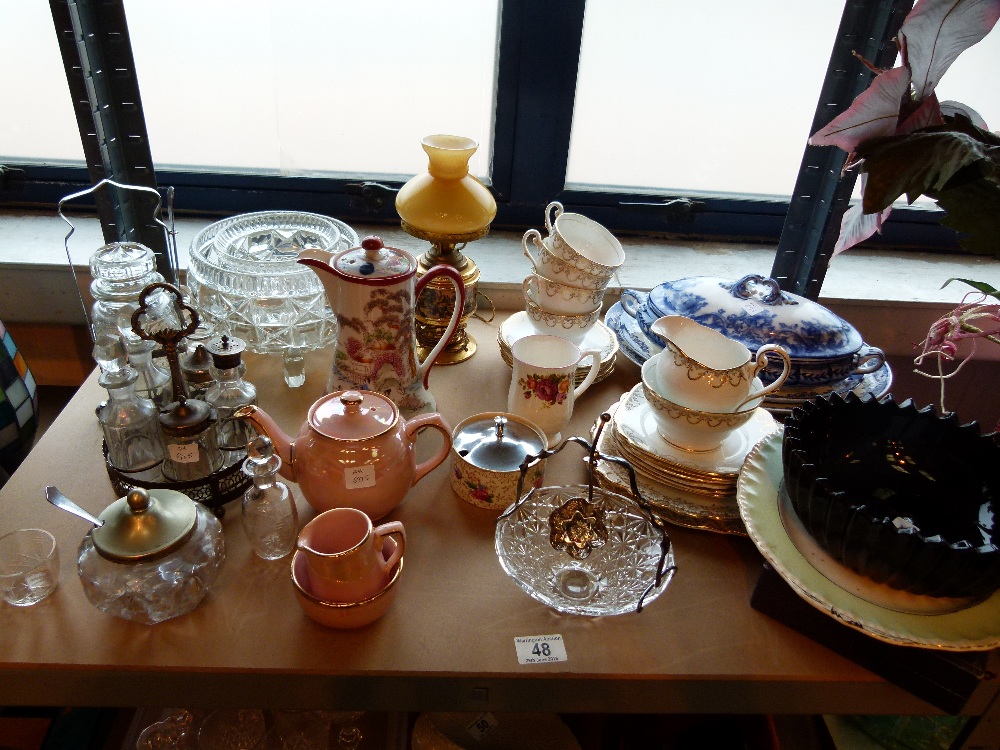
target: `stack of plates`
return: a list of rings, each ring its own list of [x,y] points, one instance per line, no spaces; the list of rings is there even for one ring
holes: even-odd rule
[[[777,418],[782,419],[798,406],[817,397],[836,393],[842,395],[853,392],[859,395],[869,394],[880,400],[888,394],[894,377],[888,362],[876,372],[862,375],[856,374],[839,381],[814,387],[802,386],[781,388],[766,396],[763,403],[764,408]],[[605,315],[605,323],[619,341],[622,353],[631,361],[640,367],[647,359],[663,350],[661,346],[646,335],[635,318],[624,311],[619,303],[615,303]]]
[[[581,351],[596,350],[601,351],[601,361],[595,382],[601,382],[613,372],[619,345],[617,337],[602,321],[598,320],[578,346]],[[525,311],[519,311],[508,318],[501,324],[497,337],[502,358],[508,366],[514,366],[511,348],[514,342],[525,336],[540,334],[532,324]],[[575,373],[575,382],[577,386],[585,379],[590,367],[590,360],[586,359]]]
[[[664,520],[683,526],[726,533],[746,534],[735,499],[739,474],[746,456],[762,438],[780,428],[773,417],[766,409],[758,409],[749,422],[729,435],[718,448],[708,451],[686,451],[667,442],[658,434],[652,413],[646,401],[640,383],[609,410],[613,417],[599,438],[598,451],[623,458],[631,463],[636,472],[639,489],[644,498]],[[599,462],[596,468],[598,477],[609,489],[630,494],[628,471],[612,462]]]

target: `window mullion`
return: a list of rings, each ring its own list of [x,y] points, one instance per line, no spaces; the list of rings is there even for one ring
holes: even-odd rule
[[[50,5],[78,121],[90,178],[94,184],[105,178],[121,183],[157,189],[123,4],[121,0],[94,3],[77,0],[50,0]],[[96,193],[95,198],[106,242],[121,241],[139,241],[156,252],[160,272],[170,278],[166,241],[162,228],[152,220],[157,198],[150,195],[119,190],[110,184],[107,190]]]
[[[538,220],[538,207],[559,196],[564,189],[584,15],[585,0],[570,0],[558,3],[504,0],[502,14],[495,151],[495,186],[500,190],[500,198],[509,204],[511,220],[528,223]],[[509,157],[509,180],[502,160]]]

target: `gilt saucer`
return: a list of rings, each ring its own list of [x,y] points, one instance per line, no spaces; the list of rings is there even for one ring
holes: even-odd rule
[[[641,383],[635,386],[621,401],[612,418],[612,422],[617,436],[626,443],[629,448],[653,463],[665,461],[709,475],[722,474],[737,475],[749,451],[765,436],[779,428],[779,424],[766,409],[758,409],[749,421],[729,434],[718,448],[707,451],[686,451],[667,442],[657,432],[655,418],[644,396]]]

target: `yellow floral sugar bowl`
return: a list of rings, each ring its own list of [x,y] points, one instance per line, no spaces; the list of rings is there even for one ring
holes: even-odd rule
[[[491,412],[473,415],[457,425],[452,434],[452,463],[451,482],[454,492],[465,501],[480,507],[501,511],[517,500],[517,490],[521,464],[527,456],[538,455],[546,446],[546,439],[543,433],[529,421],[509,413]],[[542,485],[545,461],[537,461],[528,467],[524,483],[525,490]]]

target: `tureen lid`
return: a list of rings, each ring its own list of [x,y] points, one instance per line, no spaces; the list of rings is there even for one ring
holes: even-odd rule
[[[104,524],[91,530],[91,537],[96,548],[103,557],[122,562],[134,562],[167,554],[183,544],[196,525],[197,509],[194,501],[182,492],[166,489],[146,490],[142,488],[136,488],[104,509],[99,515]]]
[[[342,251],[333,258],[332,268],[341,275],[356,280],[376,280],[394,281],[412,274],[416,272],[416,259],[404,250],[385,246],[380,237],[368,236],[363,239],[360,246]]]
[[[385,433],[396,424],[399,414],[397,407],[391,400],[374,391],[361,391],[349,390],[330,394],[314,403],[309,412],[308,419],[310,426],[324,436],[335,440],[354,441],[367,440]]]
[[[674,314],[684,315],[744,344],[752,352],[768,342],[784,346],[791,357],[801,359],[847,356],[857,351],[863,344],[862,336],[852,325],[822,305],[793,293],[782,291],[775,280],[758,275],[748,275],[736,281],[712,277],[690,277],[662,283],[650,291],[647,302],[648,312],[653,318]]]
[[[546,441],[536,428],[510,414],[500,413],[486,413],[473,416],[458,425],[453,433],[453,446],[456,452],[471,464],[477,467],[494,471],[505,471],[518,470],[526,456],[539,454],[546,446]]]

